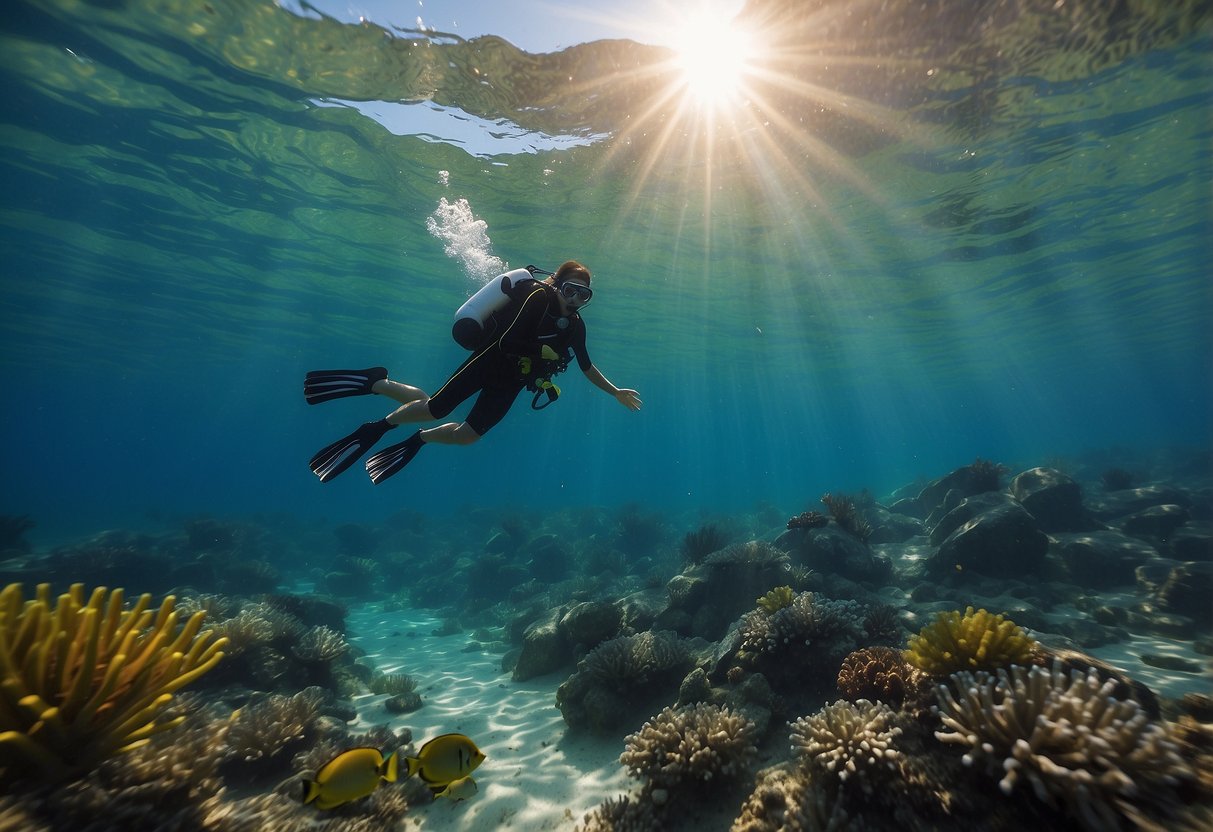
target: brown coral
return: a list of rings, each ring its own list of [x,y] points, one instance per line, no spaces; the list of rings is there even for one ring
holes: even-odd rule
[[[848,700],[855,701],[861,699],[884,702],[894,708],[900,708],[907,695],[918,688],[922,674],[904,660],[901,651],[886,647],[877,646],[858,650],[848,655],[843,661],[837,680],[838,689]]]

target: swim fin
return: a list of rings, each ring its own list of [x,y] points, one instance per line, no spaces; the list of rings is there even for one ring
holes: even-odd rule
[[[379,440],[388,430],[398,427],[384,420],[365,423],[352,433],[323,448],[314,455],[309,463],[312,471],[324,482],[330,481],[347,469]]]
[[[369,458],[364,465],[373,483],[377,484],[397,473],[401,470],[413,459],[424,443],[419,430],[408,439],[388,448]]]
[[[360,370],[321,370],[308,372],[305,379],[304,394],[308,404],[317,404],[341,398],[371,394],[374,383],[387,378],[388,372],[385,367],[374,367]]]

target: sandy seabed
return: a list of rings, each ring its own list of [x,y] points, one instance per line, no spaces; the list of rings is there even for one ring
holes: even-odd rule
[[[520,683],[501,671],[501,655],[489,652],[464,652],[470,642],[467,634],[433,635],[443,622],[418,611],[383,612],[366,606],[352,609],[347,622],[351,641],[367,652],[369,660],[383,673],[406,673],[417,679],[424,706],[409,714],[393,714],[384,709],[385,694],[355,697],[359,720],[350,727],[358,730],[385,724],[394,730],[410,729],[417,749],[427,740],[442,733],[461,732],[471,737],[488,757],[473,775],[480,790],[472,799],[456,803],[442,799],[410,811],[405,827],[415,824],[426,830],[483,830],[512,828],[526,830],[570,829],[603,800],[628,790],[633,783],[617,760],[623,749],[622,738],[605,739],[582,735],[566,735],[566,725],[554,702],[556,689],[569,673],[565,671]]]

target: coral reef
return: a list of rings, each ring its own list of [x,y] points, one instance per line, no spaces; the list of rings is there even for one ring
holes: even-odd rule
[[[856,819],[849,818],[839,797],[837,781],[830,778],[809,778],[803,770],[784,765],[764,770],[759,773],[756,787],[743,805],[740,813],[732,825],[730,832],[847,832],[851,830],[862,832],[866,827]]]
[[[679,682],[690,668],[691,661],[688,649],[674,633],[667,631],[647,631],[631,636],[621,636],[602,643],[579,661],[576,672],[557,689],[556,702],[570,728],[586,728],[598,732],[608,732],[634,718],[638,708],[677,692]]]
[[[900,650],[879,646],[854,651],[844,659],[837,678],[837,689],[850,701],[864,699],[883,702],[896,709],[900,708],[908,696],[914,696],[922,684],[923,674],[906,662]]]
[[[181,723],[181,717],[161,721],[161,713],[175,692],[211,670],[223,657],[224,638],[213,640],[211,631],[200,632],[205,613],[196,612],[180,627],[172,595],[153,613],[150,594],[142,595],[131,609],[124,609],[124,592],[97,587],[85,602],[83,584],[75,584],[53,604],[49,584],[39,584],[34,600],[24,601],[20,584],[10,584],[0,594],[0,729],[0,765],[8,774],[58,781],[89,770],[105,759],[145,743],[151,736]]]
[[[758,662],[762,659],[809,649],[814,657],[827,664],[836,662],[856,647],[862,635],[862,606],[855,601],[838,601],[816,597],[811,591],[797,594],[791,603],[771,614],[759,608],[745,615],[740,624],[741,642],[739,656]]]
[[[865,613],[863,623],[863,629],[867,637],[868,645],[902,645],[905,631],[899,617],[900,612],[898,608],[888,604],[879,604],[868,607]]]
[[[829,524],[829,518],[815,511],[806,511],[789,519],[786,524],[786,529],[808,529],[821,528]]]
[[[666,708],[625,739],[626,748],[619,760],[633,777],[649,781],[656,788],[676,789],[697,786],[714,786],[719,779],[740,776],[757,753],[754,744],[756,733],[753,723],[740,714],[723,707],[701,703],[676,709]]]
[[[312,686],[291,696],[273,694],[255,700],[233,714],[227,730],[226,740],[230,756],[248,764],[292,751],[292,745],[302,741],[311,724],[315,720],[326,697],[324,690]]]
[[[838,526],[862,542],[866,542],[870,539],[873,530],[866,518],[856,505],[856,501],[846,496],[835,496],[827,492],[821,497],[821,501]]]
[[[589,653],[582,662],[587,672],[601,684],[619,690],[646,684],[655,677],[681,666],[687,661],[688,655],[686,649],[676,635],[667,631],[650,632],[646,631],[632,636],[623,636],[604,642]]]
[[[903,732],[901,728],[890,724],[895,714],[887,705],[861,699],[853,703],[842,699],[825,706],[816,714],[798,719],[792,724],[790,737],[793,751],[807,768],[820,772],[834,772],[842,782],[855,775],[865,790],[871,789],[870,779],[878,770],[892,771],[902,755],[895,745],[895,739]]]
[[[1150,815],[1178,817],[1184,805],[1177,792],[1180,785],[1195,778],[1163,724],[1149,719],[1135,700],[1117,700],[1113,695],[1115,680],[1102,681],[1096,671],[1065,673],[1057,663],[1051,670],[1039,667],[1000,669],[997,674],[958,672],[937,689],[940,716],[946,729],[935,734],[940,741],[968,746],[965,764],[981,763],[991,774],[1002,775],[999,786],[1008,795],[1024,780],[1040,801],[1063,808],[1089,831],[1117,829],[1126,815],[1143,810]]]
[[[583,823],[575,828],[575,832],[661,832],[663,825],[655,814],[655,807],[651,793],[646,792],[635,798],[624,795],[617,799],[609,798],[592,811],[584,816]]]
[[[414,692],[418,685],[417,679],[407,674],[391,674],[373,676],[368,686],[373,694],[384,694],[395,696]]]
[[[905,657],[908,662],[932,676],[942,677],[958,671],[994,670],[1016,664],[1029,664],[1036,648],[1036,641],[1025,633],[1023,629],[1001,615],[993,615],[983,609],[976,611],[970,606],[963,613],[952,611],[940,613],[916,635],[910,638]]]
[[[1002,487],[1001,478],[1009,472],[1007,466],[977,457],[968,467],[970,486],[978,493],[990,491],[999,491]]]
[[[317,626],[306,631],[292,649],[297,657],[307,662],[326,663],[334,661],[344,655],[349,649],[349,645],[343,634],[325,626]]]

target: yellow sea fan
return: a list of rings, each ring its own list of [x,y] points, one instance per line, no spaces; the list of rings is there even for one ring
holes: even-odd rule
[[[1002,615],[994,615],[983,609],[976,611],[969,605],[964,612],[954,611],[940,613],[915,636],[911,637],[905,655],[906,661],[932,676],[941,677],[959,671],[995,670],[1013,665],[1027,665],[1037,644],[1026,632]]]
[[[213,640],[211,631],[199,632],[206,613],[198,611],[179,627],[173,596],[167,596],[157,612],[150,609],[151,595],[142,595],[131,609],[124,609],[123,589],[95,588],[85,604],[83,584],[75,584],[53,604],[49,584],[38,584],[35,600],[23,600],[21,584],[10,584],[0,592],[0,769],[48,780],[64,779],[88,771],[104,759],[146,743],[150,736],[178,725],[184,716],[157,723],[157,716],[176,692],[214,667],[221,660],[226,639]]]
[[[790,605],[795,597],[795,593],[790,586],[781,586],[771,590],[756,600],[757,606],[765,610],[768,614],[772,614]]]

